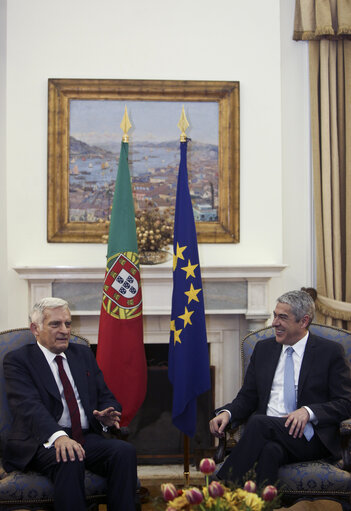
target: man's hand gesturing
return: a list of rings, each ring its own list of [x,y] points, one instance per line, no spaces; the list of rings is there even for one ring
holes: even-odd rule
[[[120,423],[119,425],[121,414],[121,412],[117,411],[112,407],[110,407],[102,411],[94,410],[93,413],[96,419],[101,422],[104,426],[109,427],[115,426],[118,430],[120,427]]]

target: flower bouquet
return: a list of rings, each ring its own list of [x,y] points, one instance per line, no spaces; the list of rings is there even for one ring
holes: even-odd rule
[[[209,475],[215,471],[215,463],[212,459],[206,458],[200,462],[200,470],[205,476],[205,486],[201,488],[193,487],[177,490],[173,484],[167,483],[161,485],[161,492],[164,500],[167,504],[166,511],[243,511],[267,511],[276,507],[278,503],[277,490],[273,485],[267,485],[258,495],[256,483],[248,479],[242,488],[228,487],[218,481],[213,481],[209,484]]]

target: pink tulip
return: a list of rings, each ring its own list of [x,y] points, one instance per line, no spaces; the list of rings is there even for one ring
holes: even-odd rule
[[[246,491],[251,493],[255,493],[257,488],[255,481],[249,480],[245,482],[243,489]]]
[[[213,459],[209,458],[205,458],[201,460],[199,467],[201,472],[208,475],[208,474],[212,474],[215,470],[216,469],[216,465]]]
[[[172,500],[178,496],[178,493],[176,487],[171,483],[165,483],[161,485],[161,492],[164,499],[167,502]]]
[[[212,481],[208,487],[208,489],[209,495],[213,498],[222,497],[224,493],[224,488],[220,483],[216,481]]]
[[[191,505],[195,505],[200,504],[203,500],[203,495],[201,491],[198,488],[194,487],[185,491],[186,498]]]
[[[277,495],[277,491],[276,487],[272,485],[269,485],[265,487],[262,492],[262,496],[263,500],[268,501],[272,501]]]

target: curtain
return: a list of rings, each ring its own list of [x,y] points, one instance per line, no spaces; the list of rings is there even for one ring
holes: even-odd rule
[[[294,40],[309,40],[309,58],[312,146],[317,268],[317,319],[321,322],[351,329],[351,0],[296,0],[294,35]]]
[[[337,39],[351,38],[351,4],[350,0],[296,0],[294,28],[294,40],[306,40]]]

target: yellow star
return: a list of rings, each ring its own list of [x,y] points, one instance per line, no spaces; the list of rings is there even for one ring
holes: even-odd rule
[[[187,280],[189,276],[195,277],[194,271],[198,264],[192,265],[190,259],[188,261],[188,265],[185,267],[180,268],[185,271],[187,273],[186,278]]]
[[[175,331],[175,320],[171,320],[170,325],[170,331]]]
[[[199,302],[199,300],[197,296],[199,292],[200,292],[202,288],[196,289],[195,290],[192,283],[191,283],[189,291],[185,291],[184,294],[186,294],[188,297],[188,304],[193,300]]]
[[[192,324],[190,318],[194,311],[189,311],[188,312],[187,307],[185,307],[185,311],[183,315],[178,316],[179,318],[184,320],[184,329],[189,322],[190,326]]]
[[[176,254],[173,254],[173,271],[176,269],[178,257],[179,258],[183,260],[184,260],[183,252],[187,247],[188,246],[179,247],[179,243],[177,241],[177,245]]]
[[[181,345],[180,334],[182,331],[182,329],[179,330],[174,330],[174,347],[176,344],[176,342],[179,342]]]

